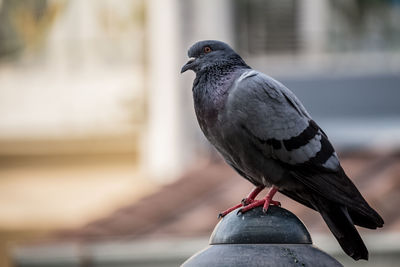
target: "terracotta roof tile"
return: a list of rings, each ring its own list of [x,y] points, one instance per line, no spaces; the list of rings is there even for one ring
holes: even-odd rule
[[[251,184],[238,176],[233,170],[224,163],[218,162],[191,169],[183,177],[172,183],[163,187],[157,192],[116,211],[105,218],[94,221],[82,228],[71,231],[64,231],[57,234],[58,238],[86,241],[109,238],[129,238],[169,236],[208,236],[217,222],[217,216],[218,212],[238,203],[252,188]],[[391,153],[375,155],[371,154],[348,154],[342,157],[343,166],[370,204],[381,213],[386,223],[383,230],[400,230],[400,214],[398,210],[398,203],[400,203],[400,158],[399,153],[395,154]],[[280,201],[284,207],[290,210],[303,220],[311,231],[328,231],[319,214],[284,196],[278,194],[276,199]]]

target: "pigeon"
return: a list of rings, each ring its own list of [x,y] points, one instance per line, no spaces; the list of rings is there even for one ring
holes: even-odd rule
[[[263,73],[253,69],[226,43],[214,40],[206,40],[195,43],[188,51],[189,61],[181,68],[181,73],[191,69],[196,74],[192,89],[195,112],[200,128],[208,140],[236,172],[255,186],[252,192],[237,205],[221,213],[221,217],[236,209],[243,213],[256,207],[263,206],[264,212],[268,210],[269,205],[281,205],[272,199],[275,193],[279,192],[296,201],[320,213],[323,219],[346,254],[356,260],[363,259],[368,260],[368,251],[355,226],[373,229],[382,227],[384,222],[380,215],[372,209],[342,168],[338,157],[326,134],[312,118],[298,98],[280,82]],[[255,200],[256,196],[266,187],[271,188],[263,199]]]

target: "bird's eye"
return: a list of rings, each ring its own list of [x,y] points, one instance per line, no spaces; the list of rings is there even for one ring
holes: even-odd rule
[[[210,47],[209,46],[205,46],[204,49],[203,49],[205,53],[208,53],[212,51]]]

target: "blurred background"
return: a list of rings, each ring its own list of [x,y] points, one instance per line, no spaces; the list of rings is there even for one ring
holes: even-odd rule
[[[239,52],[249,65],[278,79],[294,91],[328,135],[338,151],[345,169],[368,201],[385,218],[385,227],[378,231],[361,230],[371,254],[369,262],[355,263],[343,253],[318,214],[282,196],[277,196],[284,206],[302,219],[309,229],[316,245],[337,258],[346,266],[397,266],[400,258],[400,138],[400,1],[396,0],[219,0],[149,0],[0,0],[0,266],[177,266],[195,252],[206,246],[219,212],[235,204],[247,194],[252,186],[227,167],[206,141],[199,129],[194,115],[191,90],[194,73],[180,75],[180,68],[187,60],[187,49],[197,40],[214,39],[228,42]]]

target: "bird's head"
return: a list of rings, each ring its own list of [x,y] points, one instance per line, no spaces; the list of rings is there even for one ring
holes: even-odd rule
[[[206,40],[204,41],[200,41],[191,46],[188,51],[189,61],[182,67],[181,72],[182,73],[188,70],[192,70],[196,73],[206,68],[216,66],[241,66],[248,67],[239,55],[227,44],[223,42],[214,40]]]

